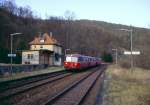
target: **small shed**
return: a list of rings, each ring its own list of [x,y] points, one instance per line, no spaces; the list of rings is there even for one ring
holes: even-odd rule
[[[53,38],[52,34],[50,35],[47,33],[45,33],[41,36],[35,37],[34,40],[29,43],[30,47],[30,48],[31,49],[22,51],[22,64],[43,64],[52,65],[56,65],[58,66],[62,64],[61,58],[62,54],[62,47],[55,38]]]

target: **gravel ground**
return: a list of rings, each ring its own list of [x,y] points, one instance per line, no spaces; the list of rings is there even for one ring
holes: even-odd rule
[[[98,88],[100,89],[96,92],[98,92],[97,95],[95,103],[92,105],[106,105],[108,104],[104,104],[106,100],[104,100],[104,95],[105,97],[106,90],[108,86],[108,79],[107,81],[108,77],[107,79],[106,76],[105,72],[104,72],[101,78],[102,80],[100,85],[102,85]]]
[[[79,73],[75,75],[69,76],[67,77],[52,83],[45,85],[39,87],[33,90],[29,90],[29,91],[16,96],[11,99],[13,104],[16,105],[41,105],[43,101],[45,101],[49,98],[53,96],[53,95],[57,93],[63,89],[71,83],[81,78],[82,76],[87,74],[87,72],[83,72],[85,73]]]
[[[103,84],[104,74],[102,74],[97,80],[94,86],[90,91],[88,95],[85,99],[83,103],[81,104],[84,105],[99,105],[99,101],[101,101],[101,94],[100,96],[101,93],[99,95],[99,91],[100,93],[102,89],[102,84],[103,86],[102,82]]]
[[[19,85],[19,87],[8,90],[2,93],[0,93],[0,97],[3,96],[3,97],[6,96],[20,92],[24,90],[26,90],[39,85],[46,83],[52,80],[54,80],[58,78],[63,78],[64,76],[71,75],[70,73],[66,74],[63,74],[55,77],[51,76],[53,77],[51,79],[50,77],[39,81],[24,85],[20,87]],[[26,81],[28,80],[24,81],[24,82],[28,82]],[[36,79],[37,79],[37,78],[36,77]],[[22,82],[22,84],[23,84],[23,83]]]
[[[0,77],[0,82],[13,80],[27,77],[32,76],[38,75],[41,74],[45,74],[53,72],[65,70],[64,69],[63,67],[50,67],[45,69],[39,70],[28,72],[26,72],[14,73],[1,76]]]
[[[65,94],[59,99],[54,103],[51,105],[77,105],[78,101],[79,103],[83,97],[88,91],[88,90],[91,86],[101,71],[99,71],[101,70],[97,71],[91,75],[86,79],[76,86],[69,91]]]

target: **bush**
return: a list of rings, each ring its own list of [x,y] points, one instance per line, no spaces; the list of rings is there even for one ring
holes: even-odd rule
[[[113,62],[113,58],[111,54],[109,53],[104,52],[102,56],[102,60],[106,62]]]

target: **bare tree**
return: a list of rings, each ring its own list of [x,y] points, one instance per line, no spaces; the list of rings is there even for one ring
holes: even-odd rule
[[[65,20],[69,20],[68,21],[70,20],[71,21],[75,19],[75,13],[68,10],[66,12],[65,10],[64,17],[65,15]]]

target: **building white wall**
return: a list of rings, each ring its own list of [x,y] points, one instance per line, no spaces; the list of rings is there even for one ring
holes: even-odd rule
[[[30,48],[30,50],[43,50],[41,49],[46,50],[54,51],[56,53],[60,54],[61,56],[62,52],[62,47],[54,45],[31,45]]]
[[[25,63],[34,64],[39,64],[39,51],[23,51],[22,54],[22,64],[27,64]],[[28,56],[29,54],[34,56],[31,58],[32,57],[29,58]]]
[[[30,50],[39,50],[44,49],[52,51],[54,51],[53,45],[31,45],[30,48]]]
[[[59,66],[63,65],[60,63],[62,63],[61,60],[61,56],[58,61],[54,60],[54,65]]]
[[[30,49],[29,51],[23,51],[22,54],[22,64],[27,64],[25,63],[34,64],[41,64],[45,63],[51,65],[59,65],[57,66],[61,65],[62,61],[61,60],[62,51],[62,47],[55,45],[32,45],[31,44]],[[40,54],[40,50],[46,50],[53,51],[54,54],[53,54],[49,56],[48,55],[46,59],[45,57],[47,56],[43,56]],[[59,59],[56,60],[55,58],[55,54],[58,54],[59,55]],[[29,54],[33,56],[34,57],[30,58],[28,56]],[[49,58],[49,62],[48,60]],[[38,51],[35,51],[36,50]]]
[[[55,53],[57,53],[61,55],[62,53],[62,47],[54,45],[53,48]]]
[[[62,65],[61,62],[62,64],[61,59],[60,57],[59,61],[57,61],[56,60],[55,65],[60,66]]]

